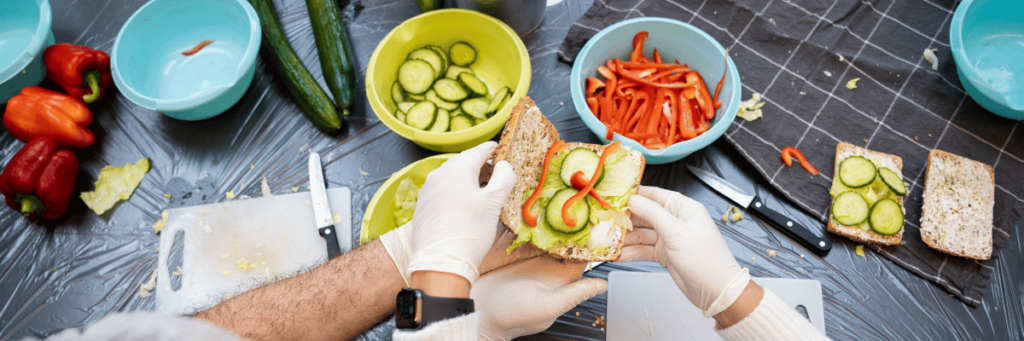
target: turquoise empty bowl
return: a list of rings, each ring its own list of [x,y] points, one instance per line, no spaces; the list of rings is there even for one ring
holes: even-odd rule
[[[628,60],[632,50],[632,39],[639,31],[647,31],[650,35],[644,46],[643,53],[650,57],[656,47],[665,61],[677,59],[700,73],[709,89],[715,89],[725,70],[725,49],[708,34],[690,24],[667,18],[646,17],[627,20],[612,25],[600,31],[585,44],[574,62],[570,78],[571,95],[577,112],[587,126],[606,144],[611,142],[604,138],[608,128],[588,109],[584,93],[586,77],[597,77],[597,67],[612,58]],[[648,164],[664,164],[679,160],[705,147],[723,135],[736,116],[740,100],[741,90],[740,76],[730,57],[728,64],[729,69],[721,93],[722,102],[708,131],[693,139],[676,143],[664,149],[647,149],[637,142],[616,134],[614,139],[644,155]]]
[[[111,54],[112,78],[122,94],[138,105],[180,120],[200,120],[218,115],[232,106],[242,97],[252,80],[255,67],[255,59],[261,43],[261,29],[258,17],[249,3],[243,0],[155,0],[146,4],[130,17],[117,35]],[[206,39],[214,42],[190,56],[182,55]]]
[[[954,14],[950,29],[950,38],[951,48],[961,83],[969,95],[984,108],[998,115],[1012,119],[1024,120],[1024,52],[1024,20],[1021,15],[1024,14],[1024,0],[965,0],[959,4]]]
[[[47,0],[4,0],[0,14],[0,104],[4,104],[24,87],[39,84],[46,76],[46,71],[43,65],[41,55],[46,47],[53,44],[54,40],[51,30],[51,9]]]

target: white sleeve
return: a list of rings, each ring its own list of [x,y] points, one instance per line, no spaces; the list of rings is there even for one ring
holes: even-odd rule
[[[243,339],[230,332],[219,327],[201,320],[181,316],[150,312],[126,313],[110,313],[95,323],[79,328],[70,328],[49,337],[46,341],[71,341],[130,340],[146,340],[161,341],[184,340],[207,341],[219,340],[230,341],[242,341]]]
[[[478,333],[479,329],[480,319],[482,312],[477,311],[473,313],[442,321],[431,324],[417,331],[410,331],[394,330],[393,337],[393,341],[429,341],[440,340],[463,341],[475,341],[479,339]]]
[[[766,340],[791,340],[795,341],[828,340],[828,338],[820,332],[803,316],[798,313],[769,290],[765,289],[763,298],[757,308],[745,318],[733,326],[717,332],[722,338],[729,341]]]

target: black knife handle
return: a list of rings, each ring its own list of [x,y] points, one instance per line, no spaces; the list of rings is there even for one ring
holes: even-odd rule
[[[789,234],[806,247],[820,253],[825,253],[829,252],[832,246],[830,240],[827,236],[823,237],[816,236],[807,229],[793,220],[775,211],[768,208],[759,197],[755,196],[748,209],[756,213],[765,218],[779,229]]]
[[[337,238],[335,229],[333,225],[325,227],[318,229],[320,235],[326,239],[327,243],[327,250],[328,260],[333,259],[341,255],[341,250]]]

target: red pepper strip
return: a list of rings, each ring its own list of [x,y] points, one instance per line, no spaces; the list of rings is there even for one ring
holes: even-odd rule
[[[561,150],[564,145],[564,141],[558,140],[548,150],[544,161],[541,176],[538,184],[534,191],[524,204],[522,211],[523,220],[530,226],[537,226],[538,215],[531,211],[531,209],[534,204],[539,199],[543,186],[546,181],[550,161],[557,152]]]
[[[654,74],[647,78],[647,79],[651,81],[655,81],[663,77],[668,76],[675,74],[682,76],[686,71],[687,73],[688,68],[683,68],[679,68],[666,70],[656,74]],[[680,77],[676,76],[677,80]]]
[[[204,40],[191,49],[182,53],[182,55],[186,56],[190,56],[196,53],[197,53],[205,47],[213,43],[215,41],[209,40]]]
[[[678,107],[677,97],[674,91],[667,89],[659,89],[659,96],[664,96],[668,98],[669,108],[667,113],[663,111],[662,113],[665,119],[664,129],[660,129],[665,135],[665,142],[670,145],[675,141],[675,132],[677,128],[676,116],[675,113]]]
[[[599,111],[598,102],[597,98],[592,97],[588,97],[586,100],[589,108],[595,117],[599,117]]]
[[[640,97],[634,89],[627,89],[626,91],[627,95],[630,99],[630,104],[626,108],[624,112],[616,118],[615,122],[615,126],[620,130],[625,131],[624,126],[627,122],[628,118],[629,117],[634,114]]]
[[[660,88],[680,89],[684,88],[693,87],[698,84],[693,82],[679,83],[659,83],[653,82],[638,76],[635,72],[620,69],[617,73],[624,78],[637,82],[644,85]]]
[[[93,118],[87,106],[79,99],[62,93],[35,86],[29,86],[22,89],[19,94],[11,98],[7,104],[6,111],[3,116],[3,123],[12,136],[26,143],[41,137],[52,139],[62,148],[82,148],[92,145],[95,139],[92,131],[87,128]]]
[[[111,74],[110,61],[109,55],[101,51],[87,47],[64,43],[48,46],[43,54],[43,63],[46,67],[48,77],[60,86],[69,95],[83,100],[87,104],[99,99],[104,95],[106,89],[114,84]]]
[[[654,61],[657,64],[662,64],[662,59],[656,47],[653,51]]]
[[[715,109],[721,108],[721,103],[719,97],[721,90],[725,80],[728,69],[728,50],[726,50],[725,59],[725,68],[723,71],[723,75],[721,79],[718,83],[715,91],[713,100],[715,104]]]
[[[782,149],[781,156],[784,162],[788,166],[792,164],[791,155],[797,158],[803,168],[813,175],[817,175],[820,173],[814,166],[809,163],[801,152],[792,146],[788,146]]]
[[[597,89],[605,87],[605,83],[597,78],[591,77],[586,78],[586,96],[592,96],[596,93]]]
[[[657,133],[618,133],[621,135],[628,138],[639,141],[657,136]]]
[[[595,171],[587,183],[585,187],[566,201],[562,208],[561,214],[563,222],[564,223],[569,226],[576,226],[577,222],[576,217],[569,215],[569,208],[578,201],[588,194],[593,188],[596,183],[603,168],[605,162],[610,155],[618,151],[621,143],[619,141],[615,141],[606,147],[602,153]]]
[[[584,178],[584,174],[582,171],[578,171],[574,173],[570,180],[572,186],[578,190],[584,188],[587,182]],[[612,209],[612,205],[609,203],[594,190],[589,191],[589,195],[593,198],[605,209]]]
[[[604,98],[597,98],[599,106],[599,110],[600,114],[598,117],[601,122],[607,124],[607,120],[606,117],[610,115],[610,109],[608,105],[608,101]]]
[[[617,78],[614,72],[610,69],[603,66],[599,66],[598,71],[601,75],[605,77],[606,81],[605,101],[608,102],[604,104],[608,106],[609,111],[605,111],[603,106],[601,110],[607,114],[615,112],[614,103],[612,103],[612,96],[614,93],[614,89],[616,89],[617,82]],[[609,65],[611,62],[609,60]]]
[[[643,93],[644,103],[640,105],[626,124],[623,130],[628,131],[635,131],[639,122],[644,114],[649,110],[650,100],[646,93]],[[640,140],[636,139],[638,141]]]
[[[713,119],[715,114],[714,104],[707,89],[704,85],[705,84],[701,76],[696,71],[691,71],[686,74],[687,83],[688,82],[696,83],[696,91],[695,95],[698,105],[702,110],[706,119],[709,120]]]
[[[615,63],[618,65],[622,65],[623,68],[630,69],[648,69],[652,68],[657,69],[664,69],[685,68],[689,69],[685,71],[692,71],[684,65],[678,64],[651,63],[642,63],[630,62],[622,61],[615,59]]]
[[[687,140],[695,138],[697,135],[695,131],[695,125],[693,121],[693,114],[690,108],[691,105],[685,95],[681,94],[679,96],[679,120],[680,124],[678,126],[680,136],[682,140]]]
[[[627,95],[625,92],[626,89],[629,89],[637,86],[637,84],[632,82],[624,81],[619,81],[616,90],[615,95],[623,97],[626,97]]]
[[[41,218],[47,220],[54,220],[63,216],[70,202],[76,180],[79,165],[77,157],[69,151],[59,149],[55,141],[47,138],[40,138],[31,141],[19,151],[15,155],[0,174],[0,191],[5,197],[6,203],[12,208],[20,212],[27,218],[32,219]]]
[[[642,52],[644,40],[648,40],[648,32],[644,31],[640,31],[634,36],[632,41],[633,51],[631,55],[630,62],[636,62],[640,61],[643,56]]]

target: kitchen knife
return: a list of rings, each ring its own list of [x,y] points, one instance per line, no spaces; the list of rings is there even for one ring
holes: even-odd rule
[[[686,167],[700,180],[716,191],[742,207],[760,215],[777,228],[789,234],[805,246],[820,253],[828,253],[831,248],[831,240],[827,237],[818,237],[789,217],[768,208],[758,196],[747,194],[721,177],[699,168],[688,166]]]
[[[319,154],[314,152],[310,154],[309,166],[310,191],[312,199],[312,204],[316,226],[320,235],[326,239],[328,260],[335,258],[341,254],[340,246],[337,239],[329,204],[327,198]]]

